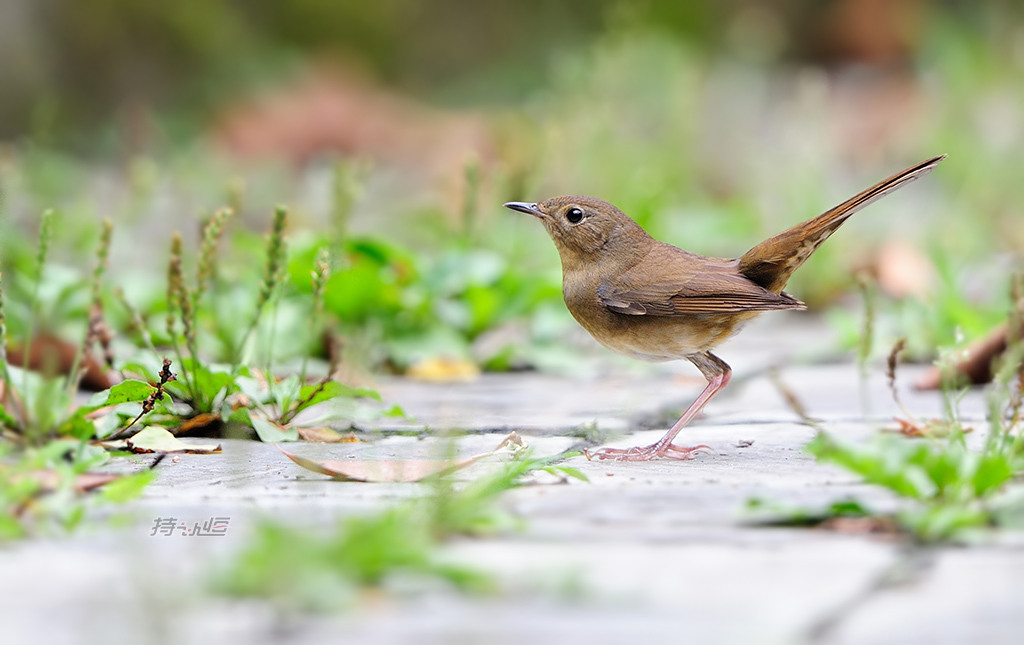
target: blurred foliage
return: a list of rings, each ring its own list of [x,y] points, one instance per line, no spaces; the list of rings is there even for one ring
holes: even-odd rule
[[[331,248],[332,272],[324,293],[326,311],[342,328],[364,364],[402,368],[435,354],[453,355],[499,370],[535,364],[571,322],[558,302],[557,257],[534,222],[499,210],[500,202],[573,191],[610,199],[661,239],[707,255],[735,256],[762,238],[817,213],[910,162],[941,151],[951,155],[929,179],[874,206],[821,249],[788,287],[815,309],[850,297],[858,271],[871,268],[880,239],[906,239],[926,253],[937,277],[928,294],[882,296],[877,347],[885,348],[887,336],[908,335],[913,355],[925,358],[937,346],[982,333],[1005,315],[1007,284],[1024,248],[1014,154],[1024,139],[1024,57],[1018,44],[1020,10],[1017,4],[907,1],[890,3],[812,2],[497,2],[493,3],[331,2],[142,5],[111,0],[87,6],[53,0],[3,8],[22,23],[57,35],[47,42],[46,92],[33,92],[21,118],[0,120],[26,138],[0,151],[2,261],[10,272],[11,329],[19,332],[18,302],[27,302],[18,269],[31,259],[23,231],[35,230],[38,213],[55,206],[61,223],[41,300],[41,324],[80,332],[86,306],[79,272],[100,216],[111,216],[126,233],[114,237],[112,280],[148,318],[159,319],[165,308],[159,277],[164,241],[180,229],[188,247],[211,209],[237,200],[243,227],[234,230],[221,267],[221,290],[204,315],[230,321],[257,285],[262,242],[250,229],[275,202],[288,201],[295,208],[286,278],[273,318],[283,328],[310,315],[308,270],[320,248]],[[337,163],[331,153],[298,169],[222,159],[194,138],[221,101],[257,83],[272,83],[316,56],[346,62],[435,103],[484,106],[494,147],[456,178],[414,157],[412,170],[378,160]],[[83,163],[58,145],[86,124],[93,149],[111,133],[132,151],[132,113],[141,115],[157,136],[141,138],[154,147],[110,166]],[[316,350],[319,339],[279,334],[273,360],[287,360]],[[207,322],[222,335],[210,355],[224,359],[238,341],[228,325]],[[106,308],[113,327],[127,327],[127,314],[115,304]],[[859,21],[868,5],[882,12],[867,32]],[[15,110],[17,83],[11,83],[0,110]],[[851,347],[859,325],[837,316]]]
[[[332,60],[354,65],[383,80],[423,96],[508,100],[537,82],[537,71],[556,54],[596,38],[628,29],[655,30],[704,53],[773,62],[790,61],[904,63],[911,58],[930,22],[941,19],[983,39],[985,31],[1010,29],[1022,16],[1021,6],[1009,0],[981,4],[954,0],[901,0],[893,2],[855,2],[848,0],[750,0],[673,3],[650,0],[576,0],[554,3],[541,0],[495,0],[488,2],[389,0],[374,2],[307,0],[286,3],[263,0],[211,3],[193,0],[170,3],[140,3],[129,0],[99,0],[85,4],[71,0],[8,0],[0,10],[0,137],[10,138],[30,133],[40,141],[90,143],[95,126],[110,127],[111,116],[130,137],[146,126],[145,113],[156,106],[172,108],[184,124],[207,117],[218,104],[243,89],[275,77],[304,59]]]

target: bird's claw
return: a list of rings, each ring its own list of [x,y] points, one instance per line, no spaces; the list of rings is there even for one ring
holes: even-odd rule
[[[596,458],[600,460],[633,461],[648,461],[660,457],[679,460],[687,460],[692,459],[699,453],[705,451],[709,453],[714,453],[708,445],[701,445],[690,447],[678,446],[671,444],[661,445],[657,443],[649,446],[624,449],[614,448],[605,448],[592,452],[584,450],[584,456],[589,460]]]

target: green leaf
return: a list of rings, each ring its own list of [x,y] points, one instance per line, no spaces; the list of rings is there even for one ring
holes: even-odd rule
[[[250,400],[256,403],[266,403],[268,398],[268,391],[263,387],[261,382],[255,378],[247,376],[240,376],[235,378],[235,384],[243,395]]]
[[[68,417],[59,429],[60,434],[72,437],[81,441],[90,440],[96,433],[96,426],[86,416],[91,410],[86,406],[78,408],[70,417]]]
[[[155,387],[145,382],[137,380],[126,380],[102,392],[97,393],[90,398],[85,407],[91,411],[106,406],[116,405],[127,402],[138,402],[145,401],[154,391]]]
[[[567,476],[572,477],[585,482],[589,482],[589,478],[582,472],[576,468],[568,466],[557,466],[545,468],[545,470],[556,476],[560,473]]]
[[[219,370],[215,371],[202,366],[193,371],[191,375],[196,386],[208,400],[212,401],[220,392],[226,388],[230,391],[234,383],[234,377],[228,372]]]
[[[979,497],[984,497],[1013,478],[1014,474],[1009,455],[1002,453],[986,454],[982,455],[971,481],[975,494]]]
[[[271,385],[270,388],[276,400],[282,409],[288,409],[295,401],[299,400],[301,389],[301,383],[298,374],[290,374],[290,375]]]
[[[144,489],[155,477],[156,473],[152,469],[122,477],[107,484],[100,489],[100,495],[108,501],[115,503],[123,503],[138,497]]]
[[[9,428],[15,430],[19,428],[17,420],[7,413],[6,409],[0,404],[0,426]]]
[[[250,422],[260,438],[264,442],[271,443],[285,441],[297,441],[299,437],[297,429],[284,427],[277,424],[263,417],[256,415],[250,415]]]
[[[8,514],[2,509],[0,509],[0,540],[9,539],[13,539],[25,536],[25,529],[16,518]]]

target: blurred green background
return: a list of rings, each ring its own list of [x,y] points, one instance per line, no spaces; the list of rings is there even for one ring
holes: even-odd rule
[[[111,216],[116,224],[111,277],[149,317],[161,312],[161,278],[169,233],[181,229],[194,248],[201,218],[226,202],[239,206],[244,223],[225,252],[225,281],[257,282],[255,231],[265,227],[274,202],[292,205],[290,280],[297,300],[307,291],[309,265],[319,247],[330,245],[336,270],[327,306],[364,354],[360,361],[404,369],[432,356],[452,355],[495,370],[556,364],[557,339],[571,324],[559,302],[557,256],[538,226],[498,207],[506,199],[535,200],[562,193],[588,193],[614,202],[660,238],[701,254],[735,256],[766,236],[822,211],[895,171],[934,154],[951,154],[933,175],[859,215],[796,276],[789,289],[816,308],[842,302],[857,310],[857,274],[881,296],[881,336],[909,334],[914,355],[926,359],[939,346],[981,335],[1006,317],[1009,276],[1019,268],[1024,239],[1020,152],[1024,138],[1024,9],[1020,2],[897,0],[754,0],[674,2],[499,0],[483,3],[436,0],[139,3],[128,0],[6,0],[0,7],[0,177],[4,271],[18,271],[43,208],[58,209],[57,258],[72,267],[86,267],[100,217]],[[858,313],[832,316],[848,347],[856,343]],[[58,327],[85,305],[61,303],[50,323]],[[56,294],[74,290],[77,274],[70,270]]]

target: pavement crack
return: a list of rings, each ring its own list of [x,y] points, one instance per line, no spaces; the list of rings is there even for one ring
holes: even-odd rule
[[[913,545],[900,549],[894,561],[879,572],[864,589],[838,605],[813,622],[801,641],[810,645],[832,641],[833,637],[842,624],[853,616],[855,612],[880,595],[891,590],[916,584],[932,569],[936,560],[936,554],[934,549]]]

